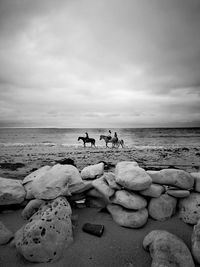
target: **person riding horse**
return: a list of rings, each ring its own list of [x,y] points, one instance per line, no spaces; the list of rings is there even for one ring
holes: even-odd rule
[[[86,136],[86,139],[89,139],[89,136],[87,132],[85,132]]]
[[[111,130],[109,130],[109,133],[107,137],[108,137],[108,140],[111,140],[112,138],[111,134]]]
[[[95,148],[95,139],[94,138],[90,138],[87,132],[85,133],[86,135],[86,137],[83,137],[79,136],[78,138],[78,142],[80,140],[84,141],[83,142],[84,147],[86,147],[86,143],[91,143],[91,147],[94,146]]]

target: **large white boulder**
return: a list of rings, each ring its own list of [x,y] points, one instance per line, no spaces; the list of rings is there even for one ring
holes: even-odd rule
[[[119,205],[111,204],[110,203],[107,207],[107,209],[110,213],[114,221],[121,226],[131,228],[139,228],[143,226],[147,222],[148,218],[148,212],[146,208],[135,211],[134,210],[126,209]]]
[[[45,166],[44,166],[32,172],[23,179],[22,183],[25,184],[29,182],[31,182],[36,178],[39,176],[39,177],[45,174],[45,173],[53,167],[47,165]]]
[[[173,267],[177,266],[182,267],[195,267],[192,256],[188,248],[182,240],[176,236],[164,230],[153,230],[155,231],[151,231],[148,235],[146,235],[143,241],[143,248],[151,252],[150,253],[152,258],[152,262],[151,266],[154,267]]]
[[[137,210],[145,208],[147,205],[147,201],[141,196],[135,193],[127,191],[128,190],[119,190],[117,191],[116,191],[115,195],[110,199],[113,204],[117,204],[122,206],[128,209],[132,209]]]
[[[65,250],[71,243],[73,240],[71,218],[71,208],[65,197],[59,197],[51,201],[45,202],[33,216],[29,220],[29,222],[16,232],[15,237],[15,244],[18,252],[24,256],[28,261],[35,262],[52,262],[60,258]]]
[[[153,198],[150,200],[148,208],[149,214],[153,219],[160,221],[164,221],[168,219],[175,213],[176,209],[177,200],[173,197],[166,194],[164,194],[157,198]]]
[[[94,179],[102,175],[103,175],[104,171],[104,163],[102,162],[97,164],[96,164],[85,167],[81,172],[81,175],[82,179]]]
[[[26,192],[22,184],[21,180],[11,179],[5,178],[1,178],[0,176],[0,206],[3,205],[18,204],[23,202],[25,198]]]
[[[188,196],[190,197],[184,198],[179,200],[179,218],[183,220],[186,223],[192,224],[196,224],[198,221],[200,217],[200,193],[194,192],[193,192]]]
[[[170,185],[184,189],[189,189],[193,188],[194,182],[194,177],[192,177],[189,173],[182,170],[174,169],[162,169],[164,170],[156,171],[147,171],[147,173],[151,176],[153,183],[156,183],[164,185]]]
[[[52,167],[52,168],[45,172],[43,176],[38,176],[33,180],[32,184],[32,188],[31,190],[34,197],[40,199],[53,199],[59,196],[68,196],[75,192],[80,190],[80,188],[85,186],[82,180],[79,172],[77,168],[71,165],[65,165],[57,164]]]
[[[47,171],[51,169],[53,167],[46,165],[48,166],[44,166],[32,172],[23,179],[22,184],[23,184],[26,191],[26,199],[33,199],[34,197],[32,193],[32,184],[33,180],[44,175]]]
[[[147,174],[145,170],[141,168],[136,165],[138,163],[134,162],[120,162],[116,164],[115,172],[116,182],[122,186],[128,189],[132,190],[139,191],[147,189],[151,185],[152,181],[151,177]]]

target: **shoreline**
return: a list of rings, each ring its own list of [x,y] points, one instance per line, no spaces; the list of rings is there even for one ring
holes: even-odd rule
[[[140,166],[145,169],[157,170],[170,167],[179,168],[189,172],[200,171],[200,147],[195,147],[191,148],[187,147],[169,148],[161,148],[159,147],[149,148],[140,147],[139,149],[135,147],[131,148],[127,147],[123,148],[111,148],[99,147],[95,148],[87,147],[74,147],[68,146],[64,147],[60,146],[41,146],[33,147],[21,146],[11,147],[9,146],[1,148],[0,153],[0,177],[22,179],[32,171],[46,165],[54,165],[56,162],[65,158],[69,158],[73,160],[75,164],[80,171],[86,166],[98,163],[102,161],[106,163],[108,169],[112,171],[117,162],[122,161],[137,161]],[[17,162],[19,166],[14,166]]]

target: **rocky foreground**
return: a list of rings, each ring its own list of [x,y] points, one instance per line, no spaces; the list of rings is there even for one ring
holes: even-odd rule
[[[130,229],[142,229],[152,219],[159,222],[165,222],[175,215],[185,223],[194,226],[191,238],[191,247],[188,248],[182,240],[170,231],[155,229],[147,234],[143,241],[143,248],[150,251],[152,259],[152,266],[193,266],[200,263],[200,245],[199,241],[200,213],[200,172],[194,172],[190,173],[183,170],[170,168],[157,171],[146,171],[138,165],[137,161],[122,161],[117,163],[112,172],[105,169],[105,162],[84,167],[80,172],[74,165],[56,164],[52,166],[44,166],[32,172],[22,180],[0,178],[0,204],[4,211],[14,205],[23,206],[22,216],[26,223],[13,234],[2,222],[0,226],[0,243],[4,245],[9,243],[19,254],[29,262],[54,262],[62,259],[63,255],[74,244],[73,225],[73,208],[93,208],[107,211],[117,225]]]

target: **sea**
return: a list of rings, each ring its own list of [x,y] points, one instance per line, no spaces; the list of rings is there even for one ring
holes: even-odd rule
[[[124,140],[125,147],[132,148],[173,148],[180,147],[195,148],[200,147],[200,128],[121,128],[117,129],[93,128],[86,129],[82,128],[0,128],[0,148],[3,146],[56,146],[82,147],[82,141],[78,141],[78,136],[85,136],[85,132],[88,132],[90,138],[95,138],[97,147],[101,147],[105,146],[105,142],[100,139],[100,135],[108,135],[108,131],[111,130],[113,136],[116,131],[119,138]]]

